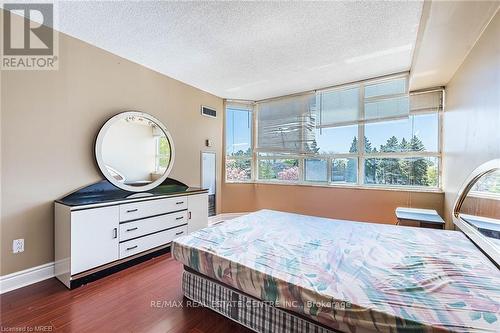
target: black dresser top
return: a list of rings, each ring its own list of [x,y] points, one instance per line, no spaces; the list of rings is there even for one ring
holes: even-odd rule
[[[106,180],[84,187],[58,200],[55,202],[70,206],[81,206],[108,203],[119,201],[133,200],[158,197],[163,196],[171,196],[191,194],[207,192],[206,189],[190,187],[176,180],[169,178],[167,178],[162,184],[155,188],[146,192],[131,192],[118,188]]]

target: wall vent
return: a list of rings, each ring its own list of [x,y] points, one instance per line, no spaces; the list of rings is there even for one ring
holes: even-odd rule
[[[208,117],[216,118],[217,114],[217,112],[216,110],[205,106],[201,106],[201,114]]]

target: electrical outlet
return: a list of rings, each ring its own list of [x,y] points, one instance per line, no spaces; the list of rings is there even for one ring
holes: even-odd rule
[[[13,253],[19,253],[24,252],[24,239],[15,239],[17,240],[13,240],[13,242],[12,249]]]

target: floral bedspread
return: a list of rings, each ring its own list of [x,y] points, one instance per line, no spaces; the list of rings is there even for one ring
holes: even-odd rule
[[[192,269],[264,301],[309,317],[341,332],[500,332],[500,271],[460,232],[336,220],[265,210],[263,210],[207,228],[177,239],[173,242],[172,251],[174,258]]]

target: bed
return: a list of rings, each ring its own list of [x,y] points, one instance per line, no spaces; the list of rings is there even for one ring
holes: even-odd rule
[[[277,326],[284,332],[449,332],[500,332],[500,274],[498,268],[460,232],[336,220],[267,210],[262,210],[207,228],[177,239],[172,244],[172,256],[185,265],[183,285],[185,295],[258,332],[275,332]]]

